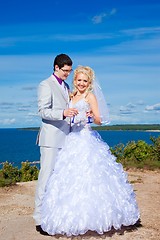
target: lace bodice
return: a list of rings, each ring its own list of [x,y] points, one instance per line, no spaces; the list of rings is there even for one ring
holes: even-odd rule
[[[83,125],[83,126],[87,124],[88,120],[87,116],[86,118],[86,113],[89,109],[90,111],[90,107],[89,105],[83,97],[82,100],[81,98],[78,102],[77,101],[74,105],[71,99],[70,106],[71,107],[75,108],[77,109],[79,113],[75,117],[71,119],[71,125],[76,125],[74,124],[81,126],[79,125]]]

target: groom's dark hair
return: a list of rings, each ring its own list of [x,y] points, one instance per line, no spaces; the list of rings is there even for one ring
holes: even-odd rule
[[[59,68],[61,68],[65,65],[72,66],[73,63],[71,59],[68,55],[64,54],[60,54],[55,57],[53,67],[55,71],[55,65],[58,65]]]

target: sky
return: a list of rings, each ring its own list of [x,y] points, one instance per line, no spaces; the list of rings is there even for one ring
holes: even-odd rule
[[[29,0],[25,1],[19,0],[1,0],[0,7],[0,128],[35,127],[39,127],[41,123],[37,108],[37,88],[40,82],[50,76],[53,71],[53,61],[56,55],[62,53],[68,54],[73,59],[73,70],[79,65],[90,66],[94,71],[103,91],[107,103],[109,108],[110,118],[110,125],[121,124],[153,124],[160,123],[160,9],[160,0],[109,0],[85,0],[77,1],[73,0],[67,1],[51,0],[39,1]],[[72,90],[72,80],[73,74],[71,74],[67,80]]]

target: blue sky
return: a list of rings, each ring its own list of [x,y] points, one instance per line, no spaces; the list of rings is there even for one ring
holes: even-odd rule
[[[93,68],[100,83],[109,107],[111,122],[113,124],[160,123],[160,14],[160,1],[136,0],[110,0],[64,1],[52,0],[38,1],[2,0],[0,5],[0,128],[23,127],[32,127],[39,126],[41,121],[37,114],[37,88],[40,81],[48,77],[52,74],[53,58],[60,53],[67,53],[74,61],[73,69],[80,65],[87,65]],[[72,88],[72,75],[68,78],[68,82]]]

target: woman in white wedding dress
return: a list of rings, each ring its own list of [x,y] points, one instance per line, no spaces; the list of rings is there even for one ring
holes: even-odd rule
[[[132,187],[127,180],[127,174],[125,173],[121,164],[116,162],[115,156],[111,154],[109,147],[101,138],[97,132],[92,130],[85,113],[91,109],[93,117],[94,124],[102,124],[102,117],[98,105],[98,100],[92,92],[94,79],[94,71],[89,67],[79,66],[74,73],[74,85],[75,89],[72,95],[71,102],[72,107],[77,108],[80,113],[72,119],[72,131],[67,137],[63,148],[58,155],[54,171],[48,182],[42,206],[42,229],[50,235],[63,234],[68,236],[84,234],[89,230],[102,234],[109,231],[113,228],[117,230],[124,226],[134,225],[140,217],[139,209],[136,202],[135,195]]]

